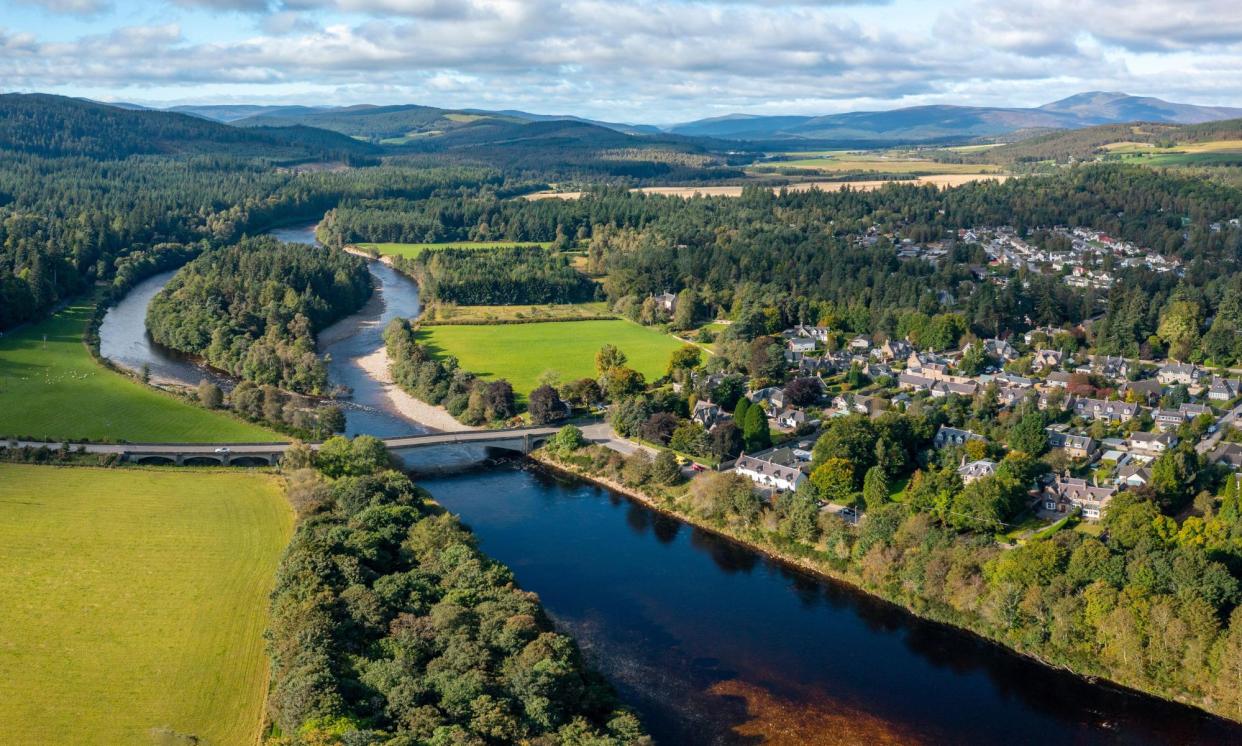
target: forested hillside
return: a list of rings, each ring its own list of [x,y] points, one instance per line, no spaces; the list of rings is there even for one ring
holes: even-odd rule
[[[257,384],[268,384],[306,394],[327,394],[327,372],[316,351],[314,333],[360,308],[371,293],[371,280],[363,259],[342,252],[278,242],[270,238],[247,239],[236,245],[207,252],[181,269],[152,301],[148,309],[147,324],[152,338],[168,347],[202,357],[213,366]]]

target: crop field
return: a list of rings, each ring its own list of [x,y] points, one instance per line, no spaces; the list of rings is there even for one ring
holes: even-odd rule
[[[375,250],[384,256],[402,256],[408,258],[413,258],[427,251],[448,248],[473,249],[489,249],[522,246],[539,245],[545,247],[549,246],[551,242],[523,242],[501,241],[479,242],[462,241],[460,242],[430,243],[360,243],[355,245],[359,248],[365,250]]]
[[[664,374],[671,353],[684,344],[671,336],[625,320],[607,320],[477,326],[424,326],[419,334],[420,341],[428,345],[434,354],[456,356],[463,368],[488,379],[505,378],[512,384],[516,392],[523,396],[535,388],[540,375],[549,369],[558,373],[561,381],[595,376],[594,355],[604,344],[613,344],[628,356],[628,365],[652,380]]]
[[[0,463],[0,607],[0,721],[5,745],[82,744],[184,744],[191,740],[165,737],[168,732],[197,737],[202,744],[254,744],[261,725],[267,674],[263,637],[275,569],[293,528],[293,516],[274,476],[221,471],[70,468]]]
[[[222,414],[210,412],[150,389],[95,362],[81,339],[93,307],[84,302],[69,307],[39,323],[0,337],[0,435],[55,440],[59,439],[126,440],[133,442],[258,442],[283,440],[280,435]]]
[[[756,170],[779,170],[802,169],[836,173],[872,172],[890,174],[907,174],[911,175],[1001,173],[1000,167],[974,164],[940,163],[902,152],[820,151],[822,152],[788,153],[792,160],[765,162],[757,166]]]

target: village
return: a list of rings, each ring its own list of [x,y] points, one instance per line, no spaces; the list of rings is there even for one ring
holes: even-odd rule
[[[982,267],[975,268],[976,276],[1002,286],[1010,280],[1002,272],[1008,268],[1061,277],[1069,287],[1108,290],[1116,281],[1118,272],[1123,269],[1140,268],[1159,273],[1171,272],[1180,277],[1185,273],[1181,261],[1091,228],[1056,226],[1032,232],[1041,237],[1040,246],[1019,235],[1019,231],[1011,226],[960,228],[955,241],[934,241],[920,245],[909,239],[895,240],[896,258],[903,260],[922,260],[935,264],[945,260],[955,244],[975,244],[981,246],[986,254],[991,272]],[[861,239],[866,243],[876,243],[879,237],[873,234]],[[1229,224],[1236,227],[1240,221],[1233,219]],[[1222,230],[1223,224],[1215,224],[1215,230]]]
[[[1191,445],[1208,462],[1236,470],[1242,466],[1242,381],[1234,371],[1218,371],[1172,360],[1158,366],[1118,357],[1086,355],[1070,349],[1068,330],[1045,328],[1029,331],[1020,338],[975,340],[958,350],[936,353],[920,350],[907,341],[890,339],[877,344],[863,335],[848,340],[840,350],[828,351],[829,329],[799,325],[781,334],[792,381],[812,381],[820,390],[814,405],[792,405],[787,387],[766,387],[745,394],[752,406],[760,406],[782,436],[771,449],[744,454],[725,466],[746,477],[770,500],[797,489],[810,477],[815,439],[831,419],[855,415],[870,418],[949,400],[994,419],[1023,406],[1036,408],[1046,416],[1044,461],[1053,467],[1028,492],[1030,514],[1050,523],[1075,515],[1084,522],[1098,522],[1114,495],[1151,484],[1153,461],[1180,445]],[[1008,447],[976,431],[941,425],[932,442],[932,457],[956,455],[957,473],[963,485],[994,474]],[[706,399],[694,403],[692,419],[710,431],[729,419],[729,414]],[[857,519],[861,506],[824,504],[823,509]],[[852,387],[844,378],[866,383]]]

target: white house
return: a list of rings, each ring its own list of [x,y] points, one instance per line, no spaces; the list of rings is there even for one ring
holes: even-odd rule
[[[743,454],[737,459],[734,468],[735,472],[748,478],[758,486],[779,491],[793,491],[807,479],[806,474],[801,470],[799,461],[791,449],[783,448],[752,456]]]

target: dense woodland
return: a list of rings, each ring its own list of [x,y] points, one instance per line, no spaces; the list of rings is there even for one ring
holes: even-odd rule
[[[593,744],[600,746],[650,743],[635,715],[621,708],[605,679],[587,668],[574,641],[556,632],[535,595],[518,589],[510,570],[481,554],[472,535],[452,516],[439,509],[400,472],[388,470],[388,453],[380,441],[365,435],[351,441],[334,437],[313,458],[307,448],[286,458],[290,498],[303,517],[278,570],[267,643],[273,669],[267,708],[275,726],[266,743],[283,746],[330,743],[367,744]]]
[[[414,258],[396,257],[393,266],[414,278],[419,285],[420,295],[425,303],[451,303],[461,305],[508,305],[586,302],[595,299],[596,285],[571,266],[569,258],[553,250],[546,250],[538,246],[518,246],[484,250],[464,249],[443,249],[422,252]]]
[[[343,252],[279,242],[269,238],[246,239],[233,246],[208,251],[179,270],[148,306],[147,323],[152,339],[171,348],[201,357],[214,367],[254,383],[271,385],[307,394],[324,395],[329,389],[324,361],[317,355],[314,335],[333,322],[359,309],[371,295],[371,278],[363,260]]]

